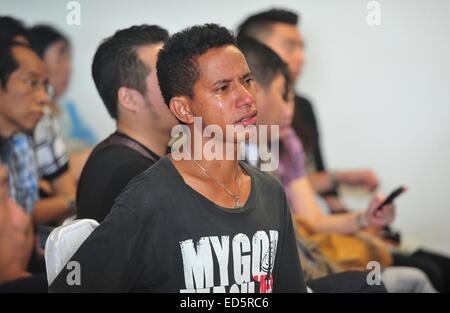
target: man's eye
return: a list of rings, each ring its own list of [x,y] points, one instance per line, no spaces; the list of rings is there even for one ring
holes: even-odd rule
[[[296,44],[294,43],[286,43],[284,46],[285,50],[288,51],[292,51],[296,49]]]
[[[38,81],[35,79],[27,79],[26,81],[25,79],[25,84],[30,87],[36,87],[38,85]]]
[[[219,87],[218,86],[217,91],[223,92],[227,90],[228,89],[228,85],[224,85]]]
[[[248,77],[250,78],[245,79],[245,83],[248,85],[252,84],[254,80],[252,77]]]

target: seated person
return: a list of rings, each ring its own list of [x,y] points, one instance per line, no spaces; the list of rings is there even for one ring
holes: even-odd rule
[[[375,197],[367,210],[360,212],[348,212],[337,215],[327,215],[322,213],[315,200],[314,194],[309,182],[303,176],[304,163],[303,158],[298,157],[303,155],[303,148],[300,140],[293,131],[286,127],[286,117],[281,126],[285,129],[280,132],[285,135],[281,138],[282,147],[280,160],[281,162],[278,173],[280,175],[286,190],[294,214],[298,215],[304,218],[316,232],[334,232],[344,234],[351,234],[361,229],[366,229],[370,226],[379,227],[390,224],[394,217],[392,207],[385,207],[374,216],[372,212],[382,199],[379,195]],[[393,261],[393,265],[398,266],[415,267],[425,272],[437,290],[442,292],[449,290],[450,274],[450,260],[448,257],[431,252],[421,248],[410,256],[394,250],[392,254]],[[266,115],[275,119],[278,115],[272,112]],[[291,110],[285,110],[289,116]]]
[[[268,139],[272,142],[264,143],[261,136],[258,145],[269,144],[272,149],[273,158],[278,158],[275,154],[279,151],[275,148],[281,138],[282,147],[279,158],[280,162],[276,175],[280,176],[286,191],[288,191],[288,199],[292,198],[292,192],[288,187],[291,180],[306,178],[306,173],[303,161],[304,155],[300,142],[290,143],[295,136],[290,128],[290,124],[292,120],[293,106],[290,78],[287,66],[276,53],[266,46],[251,38],[239,37],[239,47],[245,56],[255,79],[256,97],[258,112],[258,124],[266,126],[271,131],[275,126],[280,128],[279,137],[271,133]],[[373,292],[367,282],[368,272],[347,272],[337,275],[335,274],[345,271],[345,268],[334,262],[321,252],[319,246],[314,241],[303,238],[297,228],[297,245],[301,259],[305,278],[309,286],[313,288],[314,292]],[[382,271],[381,279],[389,292],[436,292],[424,273],[416,268],[402,267],[390,267]],[[330,283],[334,282],[336,286],[332,287],[324,285],[325,282]],[[327,279],[314,280],[327,275]],[[255,163],[261,164],[262,161],[257,159]],[[307,189],[302,195],[308,195]]]
[[[45,63],[49,77],[49,82],[52,87],[52,98],[47,107],[44,117],[35,130],[35,139],[37,147],[37,157],[40,164],[40,170],[46,177],[48,171],[54,172],[53,168],[60,168],[69,161],[70,163],[69,170],[75,183],[78,182],[81,171],[92,149],[86,147],[95,143],[95,139],[90,140],[89,144],[82,143],[80,139],[75,139],[70,136],[69,131],[64,131],[68,126],[75,127],[66,117],[68,113],[65,108],[61,108],[58,102],[64,94],[70,82],[71,66],[70,44],[69,39],[57,30],[50,26],[46,25],[36,25],[28,30],[27,37],[31,47],[41,58]],[[87,133],[91,132],[79,119],[76,126],[84,129],[83,131]]]
[[[115,199],[132,178],[143,172],[156,162],[160,157],[165,155],[172,127],[176,125],[177,121],[164,102],[158,84],[156,73],[156,63],[157,55],[168,35],[167,31],[156,25],[141,25],[119,30],[112,36],[104,40],[95,53],[92,69],[93,77],[98,91],[111,117],[116,120],[117,130],[111,136],[95,147],[82,172],[77,192],[77,208],[78,218],[90,218],[101,222],[109,212],[113,205]]]
[[[302,96],[295,95],[295,107],[293,121],[293,128],[298,136],[302,139],[306,155],[305,163],[310,172],[309,177],[312,187],[322,195],[332,212],[344,212],[349,210],[338,197],[338,185],[361,186],[372,192],[378,187],[378,177],[370,170],[347,170],[331,171],[326,168],[320,146],[319,129],[311,102]],[[301,33],[298,27],[298,15],[290,11],[279,9],[272,9],[248,17],[238,28],[238,37],[244,36],[251,37],[265,44],[276,52],[288,66],[293,84],[298,80],[305,62],[304,43]]]
[[[237,160],[235,152],[240,141],[249,136],[243,127],[256,123],[253,78],[244,57],[236,46],[233,35],[226,29],[215,24],[207,24],[189,28],[175,34],[168,40],[158,56],[157,73],[162,93],[173,114],[185,125],[184,129],[194,133],[194,117],[202,118],[201,136],[189,136],[182,154],[188,156],[175,159],[172,154],[162,158],[149,169],[131,181],[117,199],[109,215],[82,245],[70,261],[78,261],[83,270],[80,285],[68,286],[66,282],[67,271],[63,270],[50,287],[50,291],[131,291],[144,290],[156,292],[306,292],[296,247],[291,217],[282,186],[273,177]],[[207,140],[229,148],[233,158],[226,160],[224,149],[218,158],[207,160],[204,149]],[[202,130],[213,125],[225,135],[227,126],[241,126],[227,138],[213,138]],[[191,158],[192,155],[200,157],[196,160]]]
[[[5,166],[9,167],[10,194],[26,212],[31,213],[38,198],[38,176],[36,170],[36,161],[34,155],[32,138],[26,134],[34,129],[36,121],[28,121],[26,124],[23,116],[9,117],[13,112],[11,108],[2,106],[1,109],[5,111],[0,114],[0,120],[5,119],[14,121],[21,126],[18,127],[9,122],[0,123],[1,159],[5,162]],[[6,88],[8,78],[12,73],[8,67],[12,67],[17,69],[17,64],[13,56],[12,48],[28,45],[27,30],[21,21],[9,16],[0,16],[0,40],[3,47],[1,51],[1,58],[2,64],[0,77],[2,90]],[[40,110],[38,106],[33,111]],[[24,112],[26,104],[23,105]]]
[[[20,93],[7,92],[5,87],[4,98],[5,111],[3,113],[5,118],[16,120],[17,125],[12,125],[10,121],[5,122],[4,127],[14,131],[7,138],[7,142],[3,150],[3,157],[9,168],[11,184],[11,195],[26,211],[33,214],[33,221],[38,224],[46,223],[61,219],[68,215],[73,214],[73,208],[75,192],[75,184],[63,173],[67,172],[67,165],[63,164],[59,167],[46,168],[46,173],[51,179],[58,196],[43,200],[39,200],[38,189],[38,163],[35,156],[35,147],[31,135],[36,127],[36,123],[41,120],[42,116],[41,108],[31,108],[32,112],[29,116],[20,116],[8,108],[8,104],[14,106],[14,101],[21,102],[25,105],[31,102],[45,106],[48,102],[47,87],[46,82],[42,83],[38,79],[41,75],[46,77],[45,67],[41,67],[42,61],[37,61],[34,53],[19,53],[21,60],[25,63],[22,72],[22,79],[26,79],[26,88],[22,88]],[[20,22],[12,18],[1,18],[0,29],[1,37],[8,43],[3,51],[2,82],[3,88],[11,80],[9,76],[18,69],[16,61],[12,54],[12,42],[16,42],[19,49],[19,42],[24,49],[28,43],[28,33]],[[11,88],[20,88],[22,81],[16,79],[11,84]],[[45,98],[42,97],[40,86],[44,86]],[[34,71],[29,73],[26,71]]]

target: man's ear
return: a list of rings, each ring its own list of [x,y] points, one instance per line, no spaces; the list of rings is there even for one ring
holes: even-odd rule
[[[171,111],[175,116],[178,120],[185,124],[192,124],[194,121],[194,115],[191,110],[190,105],[191,105],[191,101],[189,97],[185,96],[175,96],[177,97],[172,97],[169,104],[169,107]]]
[[[139,92],[133,89],[126,87],[123,86],[118,89],[118,103],[119,107],[122,107],[122,109],[135,112],[137,109],[137,97],[139,93]]]

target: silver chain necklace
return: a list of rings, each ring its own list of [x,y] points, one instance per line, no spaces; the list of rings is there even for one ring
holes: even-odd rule
[[[234,199],[235,203],[235,209],[237,209],[241,208],[240,203],[240,176],[238,172],[237,175],[237,194],[232,193],[226,186],[216,179],[209,175],[206,169],[201,165],[193,158],[191,158],[194,163],[195,164],[204,172],[206,176],[213,180],[226,191],[228,195],[229,195]]]

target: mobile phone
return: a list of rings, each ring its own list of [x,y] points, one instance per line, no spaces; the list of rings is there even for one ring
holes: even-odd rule
[[[375,212],[381,210],[383,206],[390,204],[394,201],[395,197],[396,198],[404,192],[405,192],[409,189],[405,186],[400,186],[389,194],[389,195],[375,210]]]

